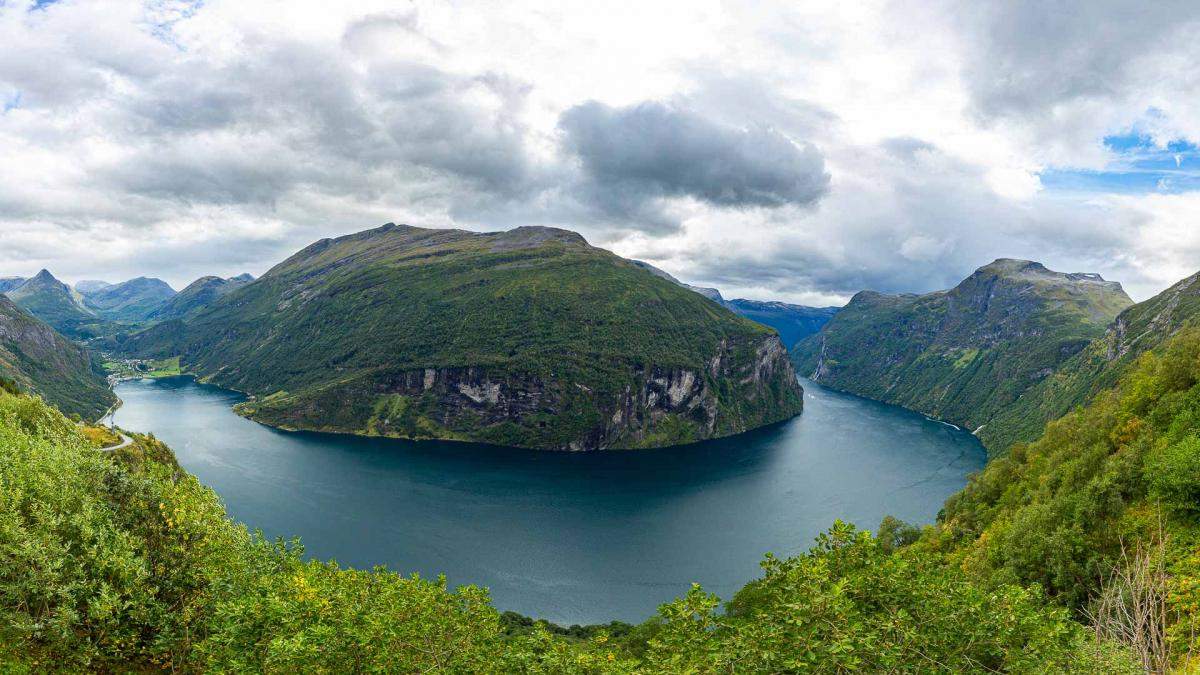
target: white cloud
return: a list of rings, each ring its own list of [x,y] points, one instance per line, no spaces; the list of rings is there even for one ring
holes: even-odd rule
[[[688,281],[719,286],[728,294],[821,303],[844,299],[856,290],[924,291],[946,286],[997,256],[1033,257],[1056,269],[1102,272],[1143,298],[1200,266],[1193,195],[1064,195],[1043,188],[1037,174],[1047,166],[1100,167],[1113,158],[1101,137],[1137,126],[1162,143],[1178,137],[1200,138],[1200,104],[1194,99],[1196,43],[1178,38],[1195,26],[1196,3],[1171,1],[1151,7],[1124,2],[946,4],[942,2],[594,3],[386,2],[113,2],[62,0],[42,9],[9,0],[0,15],[0,274],[31,274],[44,265],[67,279],[159,275],[179,286],[202,274],[258,273],[310,241],[391,221],[488,230],[535,223],[570,227],[621,253],[646,258]],[[609,112],[588,151],[580,151],[579,117],[581,109]],[[666,111],[642,134],[634,110]],[[651,163],[639,150],[669,140]],[[636,160],[635,175],[621,179],[621,165]]]

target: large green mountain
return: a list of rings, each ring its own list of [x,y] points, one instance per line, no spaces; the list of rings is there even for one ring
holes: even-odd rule
[[[80,290],[86,305],[101,317],[112,321],[135,322],[146,320],[175,296],[176,292],[166,282],[153,278],[140,277],[113,285],[99,286],[90,284]]]
[[[1035,262],[1000,259],[976,271],[952,290],[920,295],[888,295],[867,291],[858,294],[818,333],[798,343],[792,356],[799,372],[829,386],[910,408],[974,430],[982,427],[1104,332],[1106,326],[1132,302],[1119,285],[1092,274],[1066,274],[1054,272]]]
[[[87,419],[96,419],[116,401],[94,359],[84,348],[69,341],[48,325],[17,306],[8,298],[0,294],[0,376],[15,381],[22,389],[42,395],[48,402],[69,414],[77,414]]]
[[[1087,402],[1098,392],[1112,387],[1141,354],[1158,347],[1183,328],[1197,323],[1200,318],[1200,272],[1179,282],[1153,298],[1129,307],[1119,314],[1103,334],[1000,412],[978,435],[990,447],[1005,449],[1015,441],[1030,441],[1037,438],[1046,422],[1062,417],[1073,408]]]
[[[663,446],[728,435],[789,418],[801,411],[802,392],[776,333],[587,242],[577,234],[552,228],[524,227],[498,234],[388,226],[310,245],[252,283],[225,295],[187,322],[168,321],[125,341],[119,349],[147,356],[181,356],[181,366],[207,380],[256,396],[240,409],[253,418],[276,426],[419,438],[436,437],[540,448],[575,449]]]
[[[97,334],[96,326],[105,322],[94,311],[86,307],[82,297],[65,284],[57,279],[48,271],[43,269],[35,276],[25,281],[14,289],[5,293],[16,304],[53,327],[59,332],[71,338],[83,338]]]
[[[194,281],[156,310],[148,317],[152,320],[161,321],[191,318],[220,297],[252,281],[252,276],[246,274],[226,279],[215,276],[206,276]]]

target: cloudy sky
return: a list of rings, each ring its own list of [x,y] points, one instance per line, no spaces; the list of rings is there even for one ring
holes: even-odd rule
[[[260,273],[310,241],[392,222],[493,231],[527,223],[568,227],[623,255],[649,260],[689,282],[720,287],[727,295],[819,303],[839,302],[858,290],[923,291],[944,288],[995,257],[1033,258],[1062,271],[1097,271],[1142,299],[1200,269],[1200,41],[1200,2],[1188,1],[834,2],[403,2],[329,2],[0,0],[0,274],[28,275],[45,266],[66,280],[160,276],[178,287],[203,274]]]

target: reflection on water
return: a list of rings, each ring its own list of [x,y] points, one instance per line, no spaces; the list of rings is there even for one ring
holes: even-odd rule
[[[806,381],[805,413],[789,422],[728,439],[662,450],[579,453],[539,452],[470,444],[405,441],[274,430],[240,418],[230,410],[241,395],[181,378],[121,383],[116,390],[125,403],[115,417],[120,427],[154,433],[173,447],[182,465],[220,493],[233,517],[272,536],[300,536],[309,554],[361,568],[382,564],[399,571],[446,575],[452,584],[473,583],[490,587],[496,606],[567,624],[646,619],[659,604],[685,592],[693,580],[726,598],[758,573],[758,563],[767,550],[783,555],[800,552],[837,517],[873,529],[886,513],[911,521],[930,522],[946,497],[964,485],[966,475],[981,468],[986,454],[972,435],[898,408],[830,391]]]

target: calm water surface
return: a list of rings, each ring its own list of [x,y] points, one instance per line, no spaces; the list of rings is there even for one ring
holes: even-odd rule
[[[183,378],[121,382],[116,391],[124,401],[115,422],[126,429],[153,433],[173,447],[182,465],[219,493],[233,517],[272,536],[300,536],[309,555],[358,567],[382,564],[401,572],[445,573],[452,585],[472,583],[490,587],[496,606],[565,624],[644,620],[662,603],[684,593],[693,581],[726,598],[757,573],[764,552],[786,555],[801,552],[838,517],[872,530],[887,513],[914,522],[931,522],[946,497],[964,485],[967,474],[983,467],[986,453],[971,434],[902,409],[827,390],[805,380],[805,413],[789,422],[733,438],[664,450],[563,453],[527,451],[469,444],[405,441],[277,431],[240,418],[230,410],[241,395]]]

